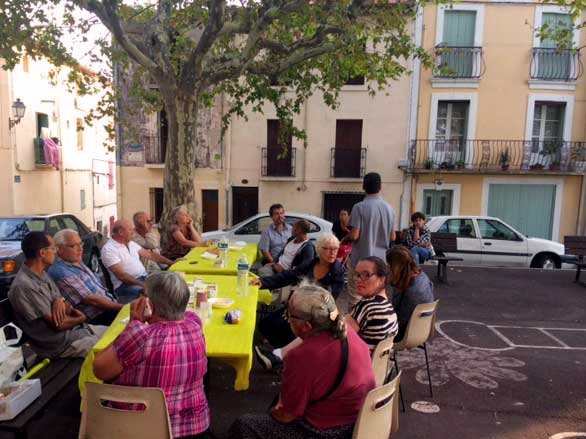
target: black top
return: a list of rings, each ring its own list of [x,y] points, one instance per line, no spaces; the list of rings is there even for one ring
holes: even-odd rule
[[[332,228],[332,232],[338,239],[340,241],[348,235],[348,233],[342,229],[341,223],[339,220],[334,222]],[[346,226],[348,230],[352,230],[352,226],[348,225]]]

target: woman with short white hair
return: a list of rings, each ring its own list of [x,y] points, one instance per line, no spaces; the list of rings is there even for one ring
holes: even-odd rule
[[[227,435],[232,439],[269,439],[276,438],[299,439],[311,438],[318,439],[335,439],[350,438],[358,415],[367,394],[375,385],[369,349],[353,330],[347,330],[333,298],[329,292],[315,285],[302,285],[291,298],[287,311],[288,323],[293,333],[304,341],[288,352],[284,359],[284,366],[278,402],[268,415],[245,415],[235,421]]]

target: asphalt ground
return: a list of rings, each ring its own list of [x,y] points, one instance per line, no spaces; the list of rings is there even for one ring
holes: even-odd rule
[[[586,286],[573,283],[574,271],[461,267],[449,269],[449,285],[436,284],[435,293],[440,301],[436,334],[428,345],[434,396],[430,398],[423,350],[398,353],[406,411],[400,414],[400,428],[395,438],[524,439],[586,439]],[[232,368],[214,360],[210,365],[210,400],[213,432],[223,438],[233,420],[241,414],[264,412],[280,387],[277,373],[264,371],[255,360],[251,374],[249,390],[240,393],[233,390],[234,374]],[[31,428],[29,437],[75,438],[79,424],[79,397],[73,383]],[[427,266],[426,270],[433,279],[436,267]]]

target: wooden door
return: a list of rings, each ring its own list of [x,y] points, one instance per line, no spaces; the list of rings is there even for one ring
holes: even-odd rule
[[[232,226],[258,213],[258,187],[232,187]]]
[[[280,139],[280,125],[279,120],[267,120],[267,176],[291,176],[292,174],[291,164],[292,146],[292,135],[290,134],[284,139]]]
[[[337,221],[339,218],[339,214],[342,209],[346,209],[350,213],[354,205],[364,199],[364,193],[324,193],[323,218],[331,222]]]
[[[202,232],[213,231],[218,230],[218,211],[219,207],[218,196],[218,190],[202,190]]]
[[[336,120],[336,138],[334,164],[334,177],[360,178],[362,129],[363,120]]]

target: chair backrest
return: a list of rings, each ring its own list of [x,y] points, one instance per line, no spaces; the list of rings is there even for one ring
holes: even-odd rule
[[[436,253],[453,252],[458,251],[457,244],[457,236],[455,233],[433,232],[431,234],[431,241],[433,246]]]
[[[352,439],[388,439],[390,435],[398,430],[398,394],[401,371],[393,380],[384,386],[375,388],[368,393],[360,411],[358,418],[353,431]]]
[[[372,356],[372,365],[374,373],[376,387],[382,386],[385,382],[389,369],[391,354],[393,351],[393,337],[388,337],[377,344]]]
[[[436,300],[435,302],[417,305],[414,310],[411,316],[403,339],[394,345],[394,349],[397,350],[409,349],[415,347],[420,346],[428,340],[434,333],[434,329],[433,328],[439,300]]]
[[[103,439],[126,438],[157,439],[172,439],[171,426],[165,396],[162,390],[158,388],[130,387],[86,382],[82,417],[79,435],[80,439]],[[144,410],[140,411],[118,408],[121,404],[144,404]],[[108,401],[118,403],[115,408],[103,404]]]
[[[586,236],[566,236],[564,239],[565,254],[570,255],[574,255],[580,257],[586,256]]]

